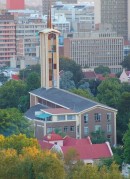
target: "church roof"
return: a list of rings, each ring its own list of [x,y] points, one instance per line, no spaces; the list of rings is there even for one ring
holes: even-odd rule
[[[48,89],[44,88],[41,88],[34,90],[29,93],[31,94],[40,97],[42,99],[44,99],[56,104],[64,108],[73,110],[75,112],[80,112],[93,107],[100,106],[107,108],[110,108],[108,109],[116,111],[116,109],[108,107],[109,106],[104,105],[89,99],[75,94],[65,90],[56,88],[50,88]]]

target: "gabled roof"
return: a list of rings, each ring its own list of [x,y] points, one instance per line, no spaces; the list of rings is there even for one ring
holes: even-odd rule
[[[69,146],[78,145],[82,145],[80,146],[85,145],[92,144],[90,138],[91,137],[88,137],[84,139],[77,139],[67,136],[64,138],[63,145],[64,146]]]
[[[112,157],[112,155],[107,144],[108,143],[103,143],[105,144],[93,144],[81,145],[65,146],[61,147],[64,154],[66,154],[66,153],[69,149],[74,148],[77,152],[79,154],[79,158],[84,160],[87,159],[94,159],[107,158]]]
[[[63,140],[63,139],[60,135],[55,133],[55,132],[50,133],[52,134],[48,134],[45,136],[43,138],[44,141],[54,141]]]
[[[50,88],[48,89],[44,88],[41,88],[34,90],[29,93],[33,95],[34,95],[51,102],[57,104],[57,105],[67,109],[70,109],[76,112],[80,112],[93,107],[98,106],[96,105],[111,109],[115,111],[117,111],[113,108],[111,108],[107,106],[91,100],[87,98],[80,96],[65,90],[56,88]]]

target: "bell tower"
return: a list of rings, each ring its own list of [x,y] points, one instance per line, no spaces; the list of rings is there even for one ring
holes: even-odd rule
[[[51,10],[51,4],[48,11],[47,25],[47,29],[40,31],[40,52],[41,70],[41,87],[47,88],[51,88],[56,87],[54,88],[59,88],[59,36],[60,32],[52,28]]]

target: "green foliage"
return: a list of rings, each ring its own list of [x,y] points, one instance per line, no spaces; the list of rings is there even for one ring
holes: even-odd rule
[[[111,107],[117,108],[121,93],[121,85],[118,79],[114,78],[107,78],[106,80],[102,81],[102,82],[98,87],[98,92],[97,97],[101,103],[106,104]]]
[[[27,135],[28,136],[32,135],[33,130],[31,122],[23,117],[23,115],[18,109],[14,108],[10,108],[6,109],[0,109],[0,134],[2,134],[6,136],[8,136],[14,134],[18,134],[22,133]]]
[[[27,88],[28,92],[29,91],[36,89],[40,87],[40,76],[35,72],[33,72],[29,74],[26,80]]]
[[[75,84],[73,80],[72,81],[73,75],[70,71],[66,71],[66,73],[65,71],[63,75],[61,75],[60,82],[60,88],[63,89],[67,90],[74,89],[75,88]]]
[[[129,163],[130,165],[130,124],[129,122],[128,129],[124,135],[123,139],[124,147],[124,155],[126,163]]]
[[[109,67],[107,67],[100,65],[102,66],[97,67],[94,69],[95,73],[100,74],[109,74],[110,72],[110,71]]]
[[[60,71],[63,70],[64,72],[69,71],[73,74],[73,78],[72,79],[74,82],[77,87],[78,82],[83,78],[83,75],[82,70],[80,65],[76,64],[76,62],[72,60],[65,58],[60,58],[59,65]]]
[[[21,134],[17,135],[14,135],[2,138],[1,134],[0,137],[0,149],[15,149],[19,155],[19,153],[22,153],[22,150],[26,147],[32,147],[36,146],[34,147],[39,148],[38,141],[35,139],[31,138],[27,138],[25,134]]]
[[[126,70],[130,70],[130,55],[128,55],[128,57],[127,55],[122,63],[121,62],[122,67],[128,69]]]
[[[71,91],[71,92],[76,94],[80,96],[82,96],[89,99],[95,100],[97,99],[93,97],[93,96],[89,91],[80,89],[73,89],[69,91]]]
[[[2,73],[0,73],[0,82],[3,84],[8,81],[9,77],[7,77]]]
[[[101,130],[96,130],[98,131],[91,132],[91,137],[92,143],[97,144],[106,142],[107,140],[105,136],[105,132]]]
[[[26,84],[22,81],[19,80],[19,81],[10,80],[0,87],[0,108],[8,108],[15,107],[17,108],[19,104],[19,100],[21,96],[25,95],[27,93],[26,88]]]
[[[20,70],[19,75],[19,76],[21,80],[26,80],[26,79],[30,73],[34,72],[38,74],[39,78],[40,76],[40,65],[38,64],[34,65],[32,65],[22,70]]]
[[[130,117],[130,92],[123,92],[120,97],[118,104],[118,108],[117,121],[117,135],[118,143],[122,144],[122,139],[124,134],[128,128],[128,125]]]

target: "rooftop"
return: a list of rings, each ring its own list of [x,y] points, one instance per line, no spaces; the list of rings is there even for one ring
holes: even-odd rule
[[[116,109],[108,107],[109,106],[104,105],[89,99],[75,94],[65,90],[56,88],[52,88],[48,89],[44,88],[41,88],[34,90],[29,93],[31,94],[40,97],[41,99],[45,99],[51,102],[56,104],[62,108],[70,109],[71,110],[78,113],[79,112],[83,111],[90,108],[98,106],[102,106],[102,107],[106,108],[106,107],[112,110],[116,111]]]

